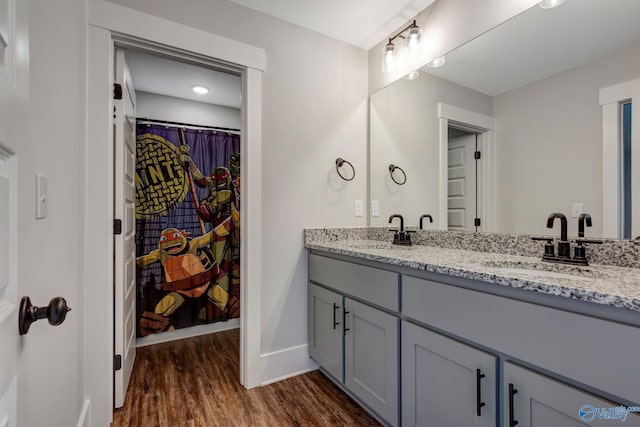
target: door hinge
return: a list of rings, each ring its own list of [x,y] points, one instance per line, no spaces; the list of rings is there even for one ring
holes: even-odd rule
[[[114,83],[114,93],[113,95],[115,100],[121,100],[123,97],[122,85],[117,83]]]
[[[120,219],[114,219],[113,228],[113,233],[116,235],[120,235],[122,232],[122,220]]]
[[[477,227],[481,226],[481,220],[480,218],[476,218],[475,217],[474,222],[475,227]]]
[[[474,159],[477,160],[481,159],[481,152],[479,151],[475,151],[474,154]]]
[[[115,355],[114,358],[114,371],[119,371],[122,367],[122,356],[120,355]]]

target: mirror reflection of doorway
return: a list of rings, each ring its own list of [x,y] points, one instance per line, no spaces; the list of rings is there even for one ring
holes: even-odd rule
[[[632,101],[621,102],[621,147],[620,151],[621,155],[620,163],[621,169],[620,178],[621,196],[620,194],[621,206],[621,223],[620,238],[625,239],[632,239],[632,153],[632,140],[631,135],[632,113]]]
[[[448,167],[447,196],[447,211],[448,231],[477,231],[477,169],[477,133],[456,127],[448,127],[448,154],[447,163]]]

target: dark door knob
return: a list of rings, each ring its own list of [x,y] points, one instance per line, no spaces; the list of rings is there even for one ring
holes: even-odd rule
[[[29,297],[22,297],[20,306],[19,317],[19,331],[20,335],[24,335],[28,333],[31,324],[36,321],[42,319],[47,318],[49,322],[52,326],[57,326],[64,322],[67,313],[72,309],[68,307],[65,299],[61,297],[56,297],[51,300],[48,306],[42,307],[33,306]]]

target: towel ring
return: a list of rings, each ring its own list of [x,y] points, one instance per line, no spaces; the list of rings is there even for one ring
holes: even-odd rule
[[[406,183],[407,179],[406,173],[403,169],[396,165],[390,164],[388,168],[390,173],[391,178],[393,182],[399,185],[403,185]],[[397,170],[398,170],[402,172],[404,178],[402,182],[397,181],[394,176],[393,173]]]
[[[348,181],[352,181],[355,177],[355,169],[352,164],[348,161],[341,158],[337,158],[336,161],[336,170],[338,174],[343,180]],[[345,163],[349,165],[351,167],[352,171],[352,175],[350,178],[346,178],[346,177],[342,175],[339,168],[342,167]]]

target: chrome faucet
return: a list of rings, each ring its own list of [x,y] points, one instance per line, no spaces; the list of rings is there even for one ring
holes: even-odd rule
[[[431,215],[427,214],[425,214],[421,216],[419,222],[419,227],[422,231],[423,227],[423,220],[424,218],[428,218],[430,223],[433,223],[433,219]]]
[[[389,221],[390,225],[395,217],[400,219],[400,229],[389,229],[394,232],[393,244],[400,245],[411,246],[410,233],[416,231],[404,231],[404,220],[402,216],[398,214],[394,214],[389,217]]]

